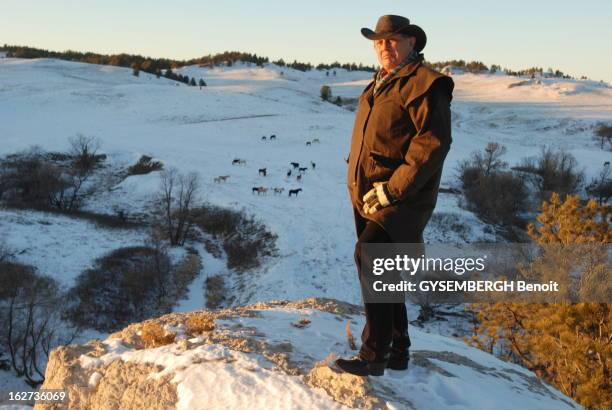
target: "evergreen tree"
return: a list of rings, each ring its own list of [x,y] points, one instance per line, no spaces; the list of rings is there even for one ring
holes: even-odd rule
[[[543,249],[543,254],[521,272],[536,272],[541,277],[553,278],[561,282],[561,290],[570,301],[554,303],[500,303],[471,305],[472,310],[477,313],[478,325],[470,342],[476,346],[523,365],[587,408],[596,409],[612,409],[612,386],[610,382],[610,369],[612,357],[612,311],[609,303],[575,303],[570,300],[606,300],[612,290],[611,285],[609,256],[605,246],[611,239],[612,206],[598,204],[592,200],[584,205],[576,194],[567,196],[564,202],[556,192],[549,201],[543,203],[537,224],[529,224],[528,234]]]
[[[133,69],[132,74],[137,77],[139,76],[140,66],[138,63],[132,63],[131,65],[132,71]]]
[[[329,101],[332,96],[332,92],[330,87],[326,85],[323,85],[320,90],[320,94],[321,98],[325,101]]]

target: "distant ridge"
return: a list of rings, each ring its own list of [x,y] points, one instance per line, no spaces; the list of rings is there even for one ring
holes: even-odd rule
[[[295,60],[291,62],[285,62],[282,58],[271,62],[269,58],[252,53],[236,51],[227,51],[220,53],[207,55],[186,60],[182,60],[163,58],[155,58],[134,54],[121,53],[108,55],[91,52],[82,52],[70,50],[61,51],[52,51],[33,47],[4,44],[2,51],[6,52],[6,57],[21,58],[51,58],[95,64],[137,68],[142,71],[160,75],[162,70],[173,69],[184,66],[195,65],[210,67],[223,65],[230,66],[237,61],[242,61],[262,67],[266,63],[272,63],[281,66],[285,66],[302,71],[308,71],[313,69],[322,70],[341,68],[351,71],[364,71],[375,72],[379,68],[375,65],[369,66],[363,64],[334,62],[330,64],[319,63],[315,66],[311,63],[299,62]],[[504,68],[496,64],[489,66],[480,61],[466,61],[461,59],[436,62],[425,61],[425,64],[439,71],[448,66],[456,67],[472,73],[503,71],[506,75],[522,76],[545,75],[550,77],[574,79],[577,78],[551,68],[545,70],[540,67],[533,67],[516,71]],[[579,79],[588,79],[585,75]]]

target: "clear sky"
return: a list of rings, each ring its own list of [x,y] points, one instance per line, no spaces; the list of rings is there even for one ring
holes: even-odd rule
[[[24,45],[61,51],[68,49],[106,53],[135,53],[153,57],[165,57],[183,59],[229,50],[250,52],[276,59],[281,58],[316,63],[337,61],[376,64],[370,41],[362,37],[359,31],[361,27],[374,27],[378,16],[385,14],[399,14],[407,17],[426,31],[429,40],[423,54],[431,61],[454,59],[479,60],[488,65],[495,63],[513,69],[533,67],[554,68],[575,76],[586,75],[593,79],[612,82],[612,0],[440,0],[436,1],[360,0],[266,0],[252,1],[223,0],[217,1],[195,0],[111,0],[101,1],[79,0],[1,0],[0,5],[0,43]]]

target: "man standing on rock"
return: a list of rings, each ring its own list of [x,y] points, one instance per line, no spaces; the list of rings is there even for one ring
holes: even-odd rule
[[[386,15],[379,18],[375,31],[363,27],[361,34],[373,42],[377,58],[381,67],[360,97],[355,120],[348,163],[348,187],[353,208],[358,239],[355,248],[355,258],[360,279],[363,281],[362,256],[362,243],[423,243],[423,232],[436,204],[443,162],[451,146],[451,124],[450,103],[454,86],[452,79],[423,65],[422,51],[426,43],[426,33],[418,26],[411,23],[406,17]],[[408,367],[410,339],[408,333],[408,321],[405,303],[369,303],[364,300],[366,323],[361,336],[362,344],[359,355],[352,359],[338,359],[335,363],[344,371],[358,375],[382,376],[385,368],[404,370]]]

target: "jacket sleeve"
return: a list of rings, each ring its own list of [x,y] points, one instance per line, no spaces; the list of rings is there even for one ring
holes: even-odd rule
[[[450,102],[452,98],[451,94],[453,86],[452,80],[448,78],[435,80],[428,92],[407,105],[407,110],[416,130],[404,158],[404,163],[396,169],[389,180],[387,187],[392,197],[397,201],[401,201],[418,192],[423,186],[439,169],[442,165],[450,148],[452,140],[451,135],[451,121]],[[450,85],[445,80],[450,81]]]

